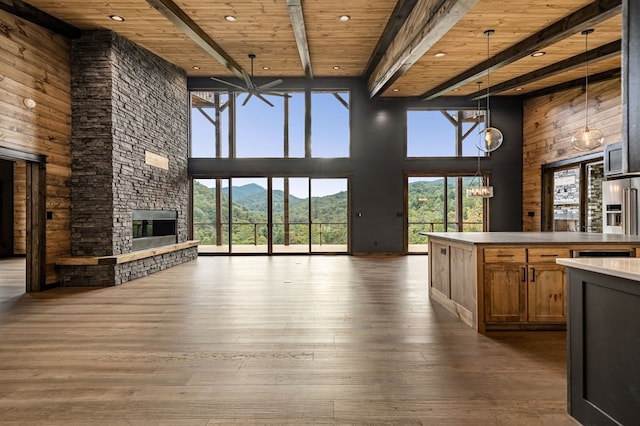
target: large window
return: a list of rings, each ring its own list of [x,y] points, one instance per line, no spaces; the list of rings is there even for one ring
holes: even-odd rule
[[[191,95],[191,158],[326,158],[349,157],[350,151],[350,99],[349,92],[289,92],[284,96],[266,96],[273,107],[254,96],[247,101],[247,94],[239,92],[195,91]]]
[[[467,197],[467,189],[471,186],[479,184],[479,177],[465,176],[417,176],[407,178],[407,234],[408,252],[427,252],[428,238],[419,232],[480,232],[486,230],[485,217],[486,202],[484,198]]]
[[[272,178],[195,179],[193,189],[194,237],[200,241],[199,253],[344,253],[349,251],[348,204],[348,182],[346,178],[273,177]]]
[[[311,138],[312,144],[311,151],[312,157],[319,158],[349,157],[349,92],[320,93],[315,91],[312,95],[311,120],[312,125],[311,132]]]
[[[476,142],[482,137],[480,133],[485,127],[484,111],[455,111],[433,110],[408,110],[407,115],[407,157],[463,157],[485,155],[476,148]]]

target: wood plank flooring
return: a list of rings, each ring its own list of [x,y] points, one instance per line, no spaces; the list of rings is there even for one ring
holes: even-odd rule
[[[97,289],[59,289],[3,300],[0,312],[0,424],[93,425],[337,424],[346,425],[577,425],[566,413],[565,333],[554,332],[511,332],[480,336],[427,297],[426,282],[427,256],[379,257],[321,256],[200,257],[195,261],[116,287]]]

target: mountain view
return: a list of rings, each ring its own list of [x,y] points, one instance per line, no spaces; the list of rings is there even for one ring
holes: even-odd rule
[[[234,245],[266,245],[268,232],[267,223],[267,189],[254,183],[245,185],[232,187],[232,203],[231,220],[233,224],[232,241]],[[420,231],[443,231],[445,195],[443,189],[443,179],[429,181],[418,181],[409,183],[409,244],[418,244],[423,242],[423,238],[416,234]],[[311,236],[313,244],[346,244],[348,215],[347,206],[347,191],[320,197],[312,197]],[[194,181],[194,236],[204,245],[216,245],[216,208],[215,189]],[[289,244],[309,244],[309,199],[289,195]],[[466,231],[482,231],[482,198],[468,198],[463,196],[463,221]],[[284,193],[280,190],[273,190],[273,244],[285,244],[284,211]],[[228,240],[229,226],[229,188],[223,188],[221,196],[222,240],[224,245]],[[450,179],[447,190],[449,221],[454,222],[456,217],[455,184]],[[469,185],[471,178],[463,178],[463,194]]]

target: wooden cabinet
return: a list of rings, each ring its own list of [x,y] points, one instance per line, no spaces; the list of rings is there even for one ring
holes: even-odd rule
[[[572,252],[581,251],[631,250],[640,259],[640,237],[565,232],[549,233],[426,233],[429,237],[429,298],[444,307],[468,325],[481,333],[494,330],[563,330],[566,326],[567,308],[566,275],[564,266],[555,263],[558,258],[572,258]]]
[[[484,269],[484,286],[485,322],[521,322],[526,320],[526,265],[517,263],[509,264],[497,264],[487,264]]]
[[[485,248],[484,255],[483,287],[484,291],[484,318],[486,323],[491,324],[509,323],[515,326],[530,324],[563,324],[566,320],[566,283],[564,267],[555,264],[555,258],[570,257],[569,250],[564,248]]]

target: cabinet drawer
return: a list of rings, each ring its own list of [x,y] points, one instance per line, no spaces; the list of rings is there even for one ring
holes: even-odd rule
[[[484,248],[484,263],[526,263],[526,248]]]
[[[546,248],[528,248],[528,261],[531,263],[555,263],[555,259],[560,258],[567,258],[571,257],[570,251],[568,248],[554,247],[550,247]]]

